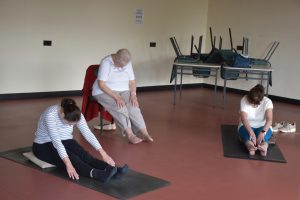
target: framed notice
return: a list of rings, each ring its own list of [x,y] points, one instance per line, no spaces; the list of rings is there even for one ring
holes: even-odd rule
[[[135,23],[138,24],[143,24],[144,18],[144,10],[142,9],[136,9],[135,12]]]

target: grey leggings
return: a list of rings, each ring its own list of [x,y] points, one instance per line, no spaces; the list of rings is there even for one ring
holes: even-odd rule
[[[125,129],[130,128],[132,129],[134,133],[136,133],[142,129],[146,128],[146,127],[141,111],[139,107],[133,107],[130,102],[130,93],[129,91],[125,91],[121,92],[113,91],[117,93],[124,99],[126,106],[119,108],[118,107],[115,100],[111,97],[108,95],[104,93],[99,95],[94,96],[95,99],[112,115],[117,124],[121,129],[123,134]]]

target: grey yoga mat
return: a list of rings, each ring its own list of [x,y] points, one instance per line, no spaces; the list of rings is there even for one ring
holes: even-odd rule
[[[249,155],[247,150],[242,142],[240,142],[238,137],[237,130],[237,126],[235,125],[221,125],[222,139],[224,155],[226,157],[245,159],[249,159],[267,161],[276,162],[287,163],[287,162],[280,150],[278,145],[277,144],[271,145],[269,145],[268,152],[266,157],[261,156],[258,152],[253,156]]]
[[[126,199],[131,198],[156,189],[166,186],[170,184],[168,181],[145,174],[129,169],[128,173],[119,179],[113,179],[108,183],[102,183],[98,181],[94,180],[90,178],[81,177],[78,181],[73,182],[80,185],[94,190],[111,196],[120,199]],[[26,148],[21,148],[3,152],[0,153],[1,157],[14,161],[21,164],[44,172],[50,174],[66,179],[71,181],[67,175],[66,171],[56,168],[52,168],[42,169],[30,161],[22,155],[22,153],[31,151],[31,147],[24,147]]]

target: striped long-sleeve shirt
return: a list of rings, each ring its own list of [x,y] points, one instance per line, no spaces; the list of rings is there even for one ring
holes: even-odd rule
[[[41,115],[38,123],[34,141],[36,143],[41,144],[49,142],[52,142],[54,147],[57,149],[59,155],[62,159],[68,156],[68,155],[64,146],[62,143],[63,140],[73,139],[73,125],[66,124],[62,118],[61,118],[59,113],[61,108],[60,105],[54,105],[47,108]],[[81,113],[81,118],[76,124],[77,128],[78,128],[85,139],[97,150],[102,148],[95,136],[90,130],[83,115]]]

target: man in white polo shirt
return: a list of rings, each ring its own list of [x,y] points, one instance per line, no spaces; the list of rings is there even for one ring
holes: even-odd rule
[[[130,52],[126,49],[119,49],[117,52],[106,57],[101,62],[96,81],[94,82],[92,94],[97,101],[112,115],[117,124],[121,129],[123,134],[125,132],[130,143],[135,144],[142,142],[143,140],[153,142],[152,137],[148,133],[138,102],[136,94],[136,83],[131,61],[131,57]],[[141,134],[140,138],[135,135],[139,132]]]

